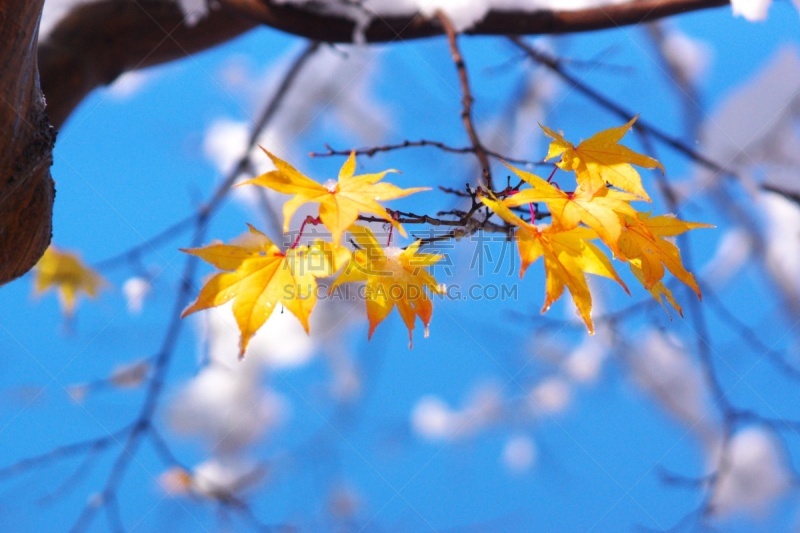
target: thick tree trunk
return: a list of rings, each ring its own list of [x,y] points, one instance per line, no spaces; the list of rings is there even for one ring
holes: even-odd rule
[[[36,46],[40,16],[44,0],[0,0],[0,284],[16,278],[32,268],[49,244],[51,236],[52,211],[55,192],[50,170],[55,134],[45,114],[45,102],[39,86]]]
[[[44,0],[0,0],[0,285],[19,277],[33,267],[49,244],[51,238],[54,185],[50,172],[55,133],[48,120],[49,114],[56,127],[60,127],[79,103],[95,88],[110,83],[123,72],[187,56],[231,39],[258,24],[228,11],[216,11],[197,25],[189,27],[184,24],[184,15],[176,4],[159,0],[120,1],[111,0],[79,5],[59,23],[45,43],[37,44],[39,21]],[[42,73],[41,84],[47,98],[47,115],[39,79],[39,65]]]

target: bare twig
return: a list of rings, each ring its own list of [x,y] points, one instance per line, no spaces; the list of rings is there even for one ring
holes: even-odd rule
[[[473,118],[473,106],[474,100],[471,90],[466,66],[458,44],[456,32],[452,23],[444,12],[438,11],[437,16],[445,31],[453,61],[457,70],[462,92],[462,102],[461,116],[463,125],[469,139],[475,155],[480,165],[486,185],[489,189],[493,189],[490,164],[486,151],[478,135]]]
[[[626,121],[630,120],[637,114],[631,112],[569,73],[560,65],[559,61],[542,52],[536,50],[519,37],[509,37],[511,42],[529,55],[531,59],[544,66],[556,74],[585,96],[604,108]],[[641,118],[633,125],[636,130],[645,132],[694,161],[709,169],[722,175],[738,177],[734,171],[723,166],[692,148],[680,139],[664,132]]]
[[[67,458],[84,452],[95,453],[114,444],[119,444],[121,439],[130,431],[132,426],[128,425],[103,437],[94,438],[55,448],[45,453],[23,459],[17,462],[0,469],[0,478],[5,478],[15,476],[35,468],[43,466],[49,463]]]
[[[667,37],[664,30],[664,25],[658,22],[646,25],[646,32],[656,47],[668,85],[673,89],[683,108],[683,117],[685,137],[691,139],[696,138],[702,117],[700,97],[696,88],[685,72],[675,60],[667,54]]]
[[[122,529],[117,504],[117,495],[120,484],[146,435],[152,431],[153,418],[162,396],[166,374],[183,325],[181,313],[195,289],[194,282],[198,262],[196,256],[188,256],[181,278],[182,282],[175,299],[170,321],[165,332],[161,346],[153,359],[153,368],[146,388],[144,400],[138,414],[130,425],[106,437],[59,448],[43,455],[21,461],[0,471],[0,476],[16,474],[49,461],[86,450],[94,450],[122,441],[121,449],[110,469],[104,485],[100,492],[89,499],[73,526],[72,531],[80,531],[89,526],[99,509],[104,509],[111,529]],[[208,202],[199,208],[194,218],[195,230],[192,241],[192,246],[198,246],[202,243],[208,223],[219,207],[237,178],[249,164],[249,154],[255,144],[258,135],[272,117],[302,68],[319,47],[316,43],[311,43],[295,61],[267,107],[254,125],[249,141],[239,162],[214,192]],[[256,519],[238,500],[231,500],[230,505],[237,508],[252,521]]]
[[[109,270],[131,262],[137,261],[144,255],[152,252],[191,228],[197,217],[194,213],[180,220],[139,244],[115,255],[102,260],[93,265],[99,270]]]
[[[414,141],[404,141],[400,143],[349,150],[337,150],[326,144],[326,152],[310,152],[309,157],[349,156],[352,151],[357,155],[363,155],[371,157],[380,152],[387,152],[406,148],[419,147],[433,147],[445,152],[461,154],[471,153],[475,154],[476,150],[474,146],[464,147],[454,147],[438,141],[422,140]],[[526,165],[551,167],[554,163],[536,162],[507,156],[491,150],[484,148],[486,155],[505,162]]]

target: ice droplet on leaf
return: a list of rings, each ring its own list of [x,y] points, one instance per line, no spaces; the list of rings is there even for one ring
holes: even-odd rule
[[[322,185],[331,193],[335,193],[337,188],[338,183],[337,181],[333,179],[329,179]]]

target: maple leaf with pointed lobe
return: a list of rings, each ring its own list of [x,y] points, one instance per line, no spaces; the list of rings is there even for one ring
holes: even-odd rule
[[[94,299],[105,282],[102,277],[95,271],[83,263],[77,254],[61,250],[51,245],[46,250],[35,267],[35,276],[34,289],[39,295],[51,288],[57,290],[64,314],[68,317],[73,316],[78,297],[82,292]]]
[[[546,159],[561,156],[557,166],[563,170],[575,171],[579,187],[584,189],[590,195],[605,188],[607,183],[649,201],[650,199],[642,184],[640,175],[632,165],[648,168],[659,168],[664,173],[664,168],[656,159],[638,153],[618,143],[636,122],[638,116],[632,119],[625,125],[601,131],[575,146],[564,138],[560,133],[540,125],[546,135],[553,138]]]
[[[520,277],[523,276],[529,265],[543,257],[546,279],[545,300],[542,309],[542,313],[546,312],[554,302],[562,296],[565,287],[569,290],[576,307],[590,334],[595,333],[591,317],[592,300],[585,273],[594,274],[615,280],[629,293],[628,288],[616,273],[608,257],[590,241],[598,237],[596,232],[590,228],[576,227],[568,230],[552,225],[541,228],[523,220],[515,214],[501,201],[481,195],[480,200],[505,221],[517,227],[515,236],[521,261]]]
[[[382,248],[370,229],[362,226],[352,226],[349,231],[359,248],[353,254],[350,262],[331,286],[331,292],[342,283],[366,282],[365,289],[366,310],[369,323],[368,338],[371,338],[376,328],[389,314],[396,307],[409,332],[409,348],[412,346],[416,318],[419,317],[424,327],[424,337],[428,336],[433,307],[425,289],[436,294],[442,294],[443,290],[426,268],[441,260],[443,256],[436,254],[419,254],[420,240],[403,249],[396,247]]]
[[[671,292],[662,281],[657,281],[650,286],[648,290],[651,295],[665,310],[669,316],[669,310],[666,304],[669,303],[677,311],[680,316],[683,316],[682,309],[673,296]],[[629,261],[631,271],[640,283],[645,287],[645,278],[641,266],[641,259],[634,259]]]
[[[358,218],[361,213],[368,213],[379,217],[394,225],[403,236],[407,235],[402,226],[392,218],[380,202],[404,197],[417,192],[429,190],[429,187],[402,189],[390,183],[379,183],[387,173],[398,171],[390,170],[372,174],[354,175],[356,167],[355,153],[352,152],[341,168],[337,179],[321,184],[305,176],[289,164],[263,148],[277,169],[244,182],[240,185],[252,184],[275,190],[281,193],[293,195],[283,206],[284,223],[283,231],[287,232],[293,215],[299,207],[310,202],[319,204],[319,218],[326,228],[331,232],[334,244],[339,245],[342,235]]]
[[[195,302],[183,311],[182,318],[198,311],[221,305],[233,300],[232,310],[241,334],[239,358],[244,356],[249,340],[266,321],[280,303],[299,319],[305,330],[309,333],[309,318],[317,299],[317,278],[332,275],[349,258],[349,252],[342,247],[332,248],[329,243],[318,241],[306,246],[298,246],[283,252],[266,235],[249,225],[250,231],[229,244],[219,243],[200,248],[181,250],[187,253],[197,256],[225,272],[216,274],[202,288]]]
[[[635,275],[639,269],[643,286],[650,291],[663,279],[665,272],[664,267],[701,297],[701,291],[694,277],[683,265],[678,247],[663,238],[676,236],[692,229],[713,227],[712,225],[700,223],[683,221],[671,215],[665,215],[652,217],[645,213],[637,213],[637,217],[624,217],[623,221],[625,229],[618,240],[621,253],[621,259],[629,261]],[[665,294],[670,301],[671,295],[668,290]],[[679,307],[673,304],[679,311]],[[661,289],[656,289],[663,293]]]
[[[547,205],[553,219],[553,225],[559,226],[565,230],[576,228],[582,223],[595,230],[599,238],[614,252],[618,253],[617,242],[622,231],[621,215],[635,216],[637,211],[628,203],[638,198],[634,195],[626,192],[611,190],[606,188],[592,195],[581,189],[571,193],[564,192],[545,180],[531,173],[507,165],[510,170],[532,187],[522,190],[503,200],[504,206],[514,207],[526,204],[542,202]]]

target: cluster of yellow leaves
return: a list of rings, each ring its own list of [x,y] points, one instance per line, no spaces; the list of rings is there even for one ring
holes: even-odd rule
[[[594,329],[591,317],[592,301],[585,274],[595,274],[615,280],[628,292],[627,288],[617,274],[608,256],[591,242],[598,239],[609,248],[616,258],[628,263],[636,279],[663,305],[665,299],[681,314],[681,309],[662,280],[666,269],[701,297],[700,289],[692,274],[683,267],[678,247],[663,238],[679,235],[691,229],[710,226],[699,223],[681,221],[670,215],[652,217],[647,213],[637,211],[630,203],[636,200],[649,200],[639,174],[633,166],[664,169],[659,162],[618,144],[635,122],[635,118],[625,125],[600,132],[575,146],[558,133],[543,127],[546,134],[552,138],[547,159],[560,156],[557,167],[575,173],[577,185],[574,192],[565,192],[538,176],[509,166],[510,170],[530,187],[506,196],[501,200],[490,193],[481,197],[482,202],[508,223],[518,227],[515,235],[522,264],[521,276],[530,264],[543,257],[546,276],[546,291],[543,313],[563,295],[564,286],[568,289],[579,313],[591,334]],[[539,225],[523,220],[511,210],[517,206],[540,203],[547,205],[552,219],[550,225]]]
[[[318,299],[318,279],[340,273],[329,289],[333,292],[345,283],[363,283],[370,339],[376,328],[396,307],[412,338],[417,318],[423,323],[426,337],[433,310],[429,294],[442,294],[442,289],[427,269],[443,258],[437,254],[419,254],[419,240],[404,249],[380,244],[369,229],[355,224],[361,215],[371,215],[386,221],[404,235],[404,229],[380,203],[427,189],[421,188],[404,189],[381,181],[392,170],[371,174],[355,175],[356,163],[354,153],[345,161],[336,180],[319,183],[307,177],[286,162],[265,150],[276,169],[242,183],[268,188],[291,196],[283,208],[285,233],[298,209],[308,203],[319,204],[318,217],[307,217],[305,223],[322,224],[330,231],[331,239],[300,245],[300,237],[284,251],[254,228],[229,244],[218,243],[185,252],[198,256],[221,270],[204,285],[196,301],[184,311],[183,316],[232,301],[233,313],[241,332],[240,357],[245,353],[249,341],[279,304],[294,314],[308,332],[310,315]],[[516,227],[515,237],[522,265],[520,274],[542,257],[546,275],[544,312],[568,290],[588,330],[592,333],[592,299],[586,276],[592,274],[612,279],[630,292],[596,241],[603,243],[615,258],[628,263],[634,276],[662,305],[671,304],[680,314],[682,310],[663,281],[666,269],[700,296],[698,284],[682,263],[678,248],[666,239],[708,225],[682,221],[671,215],[651,216],[632,207],[633,201],[650,201],[635,166],[664,170],[659,162],[619,144],[636,120],[601,132],[575,146],[558,133],[543,127],[552,140],[546,159],[558,157],[557,168],[576,174],[576,189],[570,193],[529,172],[509,167],[528,187],[496,193],[480,192],[480,200],[507,223]],[[523,220],[514,210],[527,204],[532,212],[544,203],[552,217],[549,225]],[[343,245],[344,234],[349,233],[356,249],[352,251]]]
[[[241,332],[240,357],[244,356],[249,340],[266,321],[279,304],[294,314],[308,332],[310,315],[318,299],[318,278],[331,276],[341,270],[331,289],[348,282],[366,282],[365,295],[370,338],[376,327],[396,306],[408,329],[410,341],[416,318],[420,318],[427,332],[432,313],[432,305],[425,291],[439,291],[433,277],[423,268],[440,260],[436,255],[417,254],[419,241],[404,250],[390,247],[383,249],[369,229],[354,224],[361,214],[371,214],[386,220],[405,236],[405,231],[379,202],[403,197],[427,188],[401,189],[389,183],[379,183],[389,171],[373,174],[355,175],[355,155],[351,154],[340,170],[338,180],[321,184],[305,176],[286,162],[265,150],[277,169],[243,183],[269,188],[292,196],[284,206],[284,231],[288,231],[291,219],[299,207],[307,203],[319,203],[318,219],[331,233],[332,241],[318,240],[305,246],[296,242],[284,252],[266,236],[251,226],[249,232],[228,244],[219,243],[196,249],[183,250],[203,259],[223,271],[210,279],[201,290],[197,300],[184,311],[183,316],[232,301],[233,313]],[[360,248],[353,253],[341,244],[343,236],[349,231]]]
[[[339,171],[338,179],[319,184],[265,149],[276,169],[242,183],[268,188],[291,196],[283,208],[285,233],[298,209],[308,203],[319,204],[318,216],[306,218],[306,223],[323,224],[332,238],[300,245],[300,237],[285,251],[254,227],[228,244],[216,243],[201,248],[182,250],[210,263],[221,271],[209,279],[183,316],[230,302],[241,334],[240,357],[244,355],[251,338],[279,305],[296,315],[308,333],[311,313],[319,297],[317,280],[339,274],[330,287],[331,293],[347,282],[363,284],[370,339],[378,325],[396,308],[409,332],[410,346],[417,317],[422,323],[427,337],[433,308],[429,294],[443,294],[443,290],[427,269],[442,259],[438,254],[419,254],[420,240],[403,249],[391,246],[391,237],[384,248],[368,228],[355,224],[366,214],[384,220],[405,237],[403,226],[382,206],[383,201],[401,198],[429,188],[403,189],[381,180],[394,170],[356,176],[356,156],[352,152]],[[545,133],[552,138],[546,159],[559,158],[556,167],[575,174],[576,189],[569,193],[536,175],[507,165],[527,186],[522,190],[479,191],[479,199],[508,224],[517,227],[514,234],[521,260],[521,277],[530,265],[542,257],[546,276],[544,312],[568,290],[589,332],[593,334],[592,301],[586,273],[611,278],[630,294],[608,257],[593,241],[601,241],[616,259],[628,263],[634,277],[663,305],[672,305],[679,313],[683,312],[663,280],[667,270],[701,297],[700,289],[693,275],[684,267],[677,246],[667,239],[710,225],[680,220],[671,215],[652,216],[631,206],[632,201],[650,201],[636,167],[665,170],[659,162],[619,144],[637,118],[626,124],[600,132],[575,146],[557,132],[542,126]],[[66,316],[71,316],[81,292],[93,298],[105,281],[75,255],[50,246],[36,266],[35,292],[40,293],[56,287]],[[552,217],[549,225],[536,223],[534,212],[543,203]],[[526,222],[514,210],[528,205],[532,219]],[[352,251],[342,244],[345,233],[349,233],[356,250]]]
[[[94,298],[105,283],[102,277],[89,267],[84,264],[76,254],[60,250],[51,245],[45,252],[35,267],[35,274],[34,289],[38,295],[52,288],[57,290],[64,314],[68,317],[73,315],[79,295],[83,292],[90,297]]]

